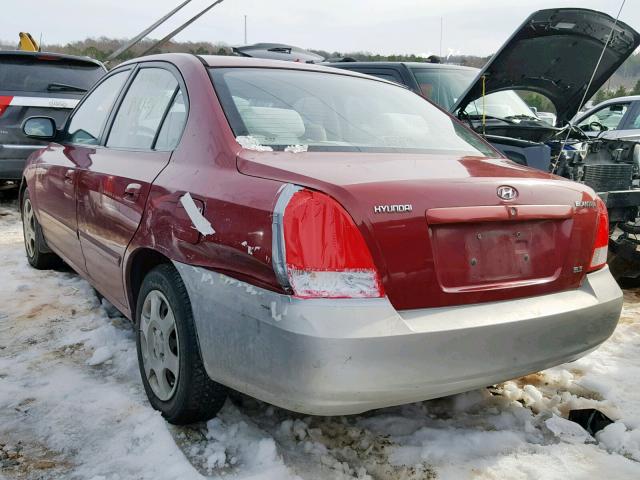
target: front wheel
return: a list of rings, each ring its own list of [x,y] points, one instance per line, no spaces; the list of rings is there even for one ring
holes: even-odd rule
[[[30,197],[28,189],[24,191],[22,202],[22,210],[21,208],[25,250],[28,262],[32,266],[37,269],[49,269],[57,267],[62,263],[59,257],[49,249],[44,238],[41,227],[36,217]]]
[[[163,264],[150,271],[143,281],[138,298],[136,316],[136,341],[139,366],[145,390],[150,402],[155,409],[159,410],[170,423],[179,424],[186,424],[213,418],[222,407],[227,396],[227,388],[209,379],[202,362],[197,341],[190,300],[183,282],[177,270],[170,264]]]

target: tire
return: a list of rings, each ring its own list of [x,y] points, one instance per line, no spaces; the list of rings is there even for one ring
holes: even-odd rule
[[[28,261],[31,266],[39,270],[58,268],[62,263],[61,259],[49,249],[44,238],[41,227],[35,215],[31,201],[28,189],[25,189],[21,203],[21,215],[23,227],[25,250]]]
[[[189,296],[178,272],[171,264],[162,264],[151,270],[144,279],[138,297],[136,312],[136,343],[139,367],[145,391],[152,406],[161,412],[164,418],[171,423],[179,425],[208,420],[215,416],[222,407],[227,397],[227,388],[211,380],[206,373],[200,354]]]

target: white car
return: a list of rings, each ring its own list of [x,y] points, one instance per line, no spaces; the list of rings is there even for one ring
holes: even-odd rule
[[[608,138],[619,138],[640,135],[640,95],[632,96],[620,97],[607,100],[584,112],[579,114],[574,118],[573,123],[581,128],[587,135],[592,136],[602,135]]]

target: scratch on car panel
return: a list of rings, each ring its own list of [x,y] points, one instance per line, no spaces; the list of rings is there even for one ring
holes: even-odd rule
[[[215,231],[210,223],[202,214],[194,202],[190,194],[187,192],[179,199],[185,209],[195,228],[203,235],[211,235],[215,233]]]
[[[288,308],[286,305],[282,307],[280,313],[278,313],[278,305],[276,301],[271,301],[270,304],[270,310],[272,319],[276,321],[277,322],[281,321],[287,314]]]
[[[256,252],[262,248],[259,246],[253,246],[249,245],[247,241],[244,241],[240,244],[247,249],[247,253],[250,255],[252,255]]]

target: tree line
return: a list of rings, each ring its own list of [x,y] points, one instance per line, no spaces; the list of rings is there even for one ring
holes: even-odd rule
[[[629,95],[640,95],[640,54],[629,57],[592,99],[595,104],[611,98]],[[41,46],[44,51],[86,56],[103,61],[128,40],[103,37],[71,42],[64,45],[50,44]],[[184,42],[170,41],[153,49],[150,53],[169,53],[182,52],[200,55],[233,55],[232,47],[222,42]],[[412,54],[397,54],[385,55],[368,52],[344,52],[309,49],[329,60],[348,57],[358,61],[430,62],[430,57]],[[481,68],[491,56],[450,55],[441,60],[445,63]],[[519,92],[526,102],[540,111],[554,111],[551,103],[543,96],[530,92]],[[110,68],[124,61],[134,58],[151,47],[156,40],[144,40],[132,49],[126,52],[117,59],[109,63]],[[16,44],[0,40],[0,49],[16,49]]]

